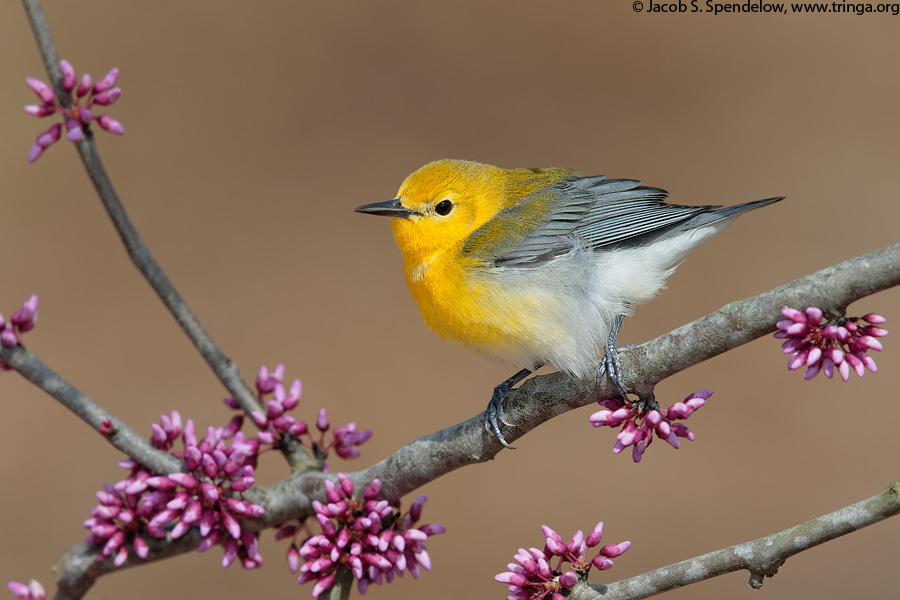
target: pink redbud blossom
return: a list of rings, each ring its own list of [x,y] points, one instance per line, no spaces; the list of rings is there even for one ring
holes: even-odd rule
[[[253,411],[250,415],[252,420],[261,431],[256,435],[259,442],[268,445],[275,445],[284,437],[293,438],[309,449],[313,455],[326,458],[331,450],[341,459],[351,459],[360,456],[359,447],[371,438],[372,432],[368,430],[359,431],[355,422],[333,428],[328,418],[327,411],[323,408],[319,411],[315,423],[315,431],[310,432],[310,426],[287,413],[298,406],[302,393],[302,383],[295,379],[287,390],[283,384],[285,369],[283,364],[278,364],[271,373],[265,365],[261,366],[256,377],[256,386],[259,398],[266,411]],[[225,404],[233,408],[238,408],[237,403],[227,398]],[[326,472],[328,464],[322,464]]]
[[[147,542],[140,536],[180,538],[192,527],[198,527],[203,538],[197,550],[204,551],[226,540],[224,563],[229,564],[239,557],[244,568],[256,568],[264,562],[258,551],[255,534],[243,531],[240,525],[241,519],[258,517],[264,514],[264,508],[241,499],[241,494],[253,485],[256,460],[260,445],[256,440],[247,440],[234,424],[241,421],[233,419],[226,428],[210,427],[202,440],[197,438],[192,420],[183,421],[177,410],[164,416],[152,428],[151,442],[155,447],[183,458],[190,473],[176,473],[165,476],[155,475],[132,459],[121,461],[119,465],[131,471],[127,478],[97,493],[98,505],[83,524],[91,533],[87,541],[98,546],[97,560],[112,558],[115,565],[123,565],[130,554],[145,558],[148,553]],[[176,453],[174,446],[180,439],[185,449]]]
[[[777,323],[778,330],[773,337],[785,340],[782,344],[783,353],[791,355],[788,362],[788,370],[794,370],[807,367],[803,378],[809,380],[822,372],[831,379],[836,371],[844,382],[848,381],[852,369],[861,378],[866,369],[874,373],[878,370],[875,362],[868,354],[869,350],[880,351],[884,348],[878,339],[887,335],[888,331],[881,327],[887,320],[882,316],[872,312],[862,317],[843,317],[823,321],[823,312],[816,307],[808,307],[804,312],[789,307],[782,310],[782,315],[787,318]]]
[[[391,582],[395,576],[402,576],[407,570],[416,579],[421,569],[430,570],[431,561],[424,544],[430,536],[444,533],[446,528],[437,524],[417,525],[425,499],[421,496],[414,504],[418,508],[404,514],[395,510],[385,501],[375,501],[381,483],[376,479],[366,489],[363,500],[353,496],[354,483],[342,474],[338,474],[338,484],[328,480],[324,483],[328,505],[314,500],[313,505],[322,533],[310,536],[298,546],[295,540],[288,550],[287,556],[290,570],[300,572],[298,583],[315,582],[312,593],[315,598],[332,587],[337,570],[342,565],[346,566],[357,581],[360,593],[373,583]],[[279,528],[278,539],[296,535],[301,530],[295,524],[287,524]]]
[[[116,83],[119,75],[119,68],[115,68],[108,72],[103,79],[95,83],[93,91],[97,94],[107,91]]]
[[[10,321],[17,327],[20,332],[26,332],[31,330],[36,325],[38,314],[38,305],[39,299],[37,295],[32,295],[22,306],[21,308],[12,314]]]
[[[591,559],[587,559],[586,550],[598,545],[602,537],[603,523],[599,522],[586,537],[579,529],[567,543],[557,532],[545,525],[541,526],[545,539],[544,550],[533,547],[527,550],[521,547],[514,557],[517,562],[507,564],[510,570],[496,575],[494,580],[508,584],[510,593],[507,600],[539,600],[551,594],[554,600],[567,596],[563,592],[569,590],[581,581],[586,581],[592,567],[603,571],[613,566],[611,559],[621,555],[630,547],[630,542],[623,542],[599,548],[599,554]],[[565,569],[563,568],[565,563],[572,563]]]
[[[38,96],[42,104],[25,106],[26,113],[38,117],[45,117],[54,114],[61,115],[66,126],[68,140],[76,142],[83,139],[85,134],[83,127],[91,124],[95,117],[91,106],[110,106],[121,96],[122,89],[114,86],[119,74],[118,68],[112,70],[92,87],[90,76],[86,74],[82,77],[80,85],[75,89],[77,78],[73,67],[67,60],[61,60],[60,65],[63,77],[63,88],[70,93],[75,90],[75,95],[71,98],[72,104],[70,108],[64,108],[57,100],[53,89],[45,83],[35,78],[27,78],[26,83]],[[59,139],[59,127],[54,132],[52,128],[38,136],[29,153],[28,160],[33,163],[42,155],[47,148]],[[96,119],[101,128],[113,134],[120,135],[124,134],[124,128],[117,120],[107,115],[98,115]]]
[[[14,581],[10,581],[8,584],[8,589],[16,595],[21,600],[45,600],[46,596],[44,587],[36,580],[31,580],[28,585]]]
[[[13,313],[7,322],[0,314],[0,343],[7,347],[15,346],[19,343],[19,339],[21,335],[31,330],[35,327],[38,317],[38,295],[32,295],[18,310]],[[0,370],[9,370],[8,366],[0,360]]]
[[[275,390],[275,386],[283,380],[284,368],[284,364],[279,364],[271,374],[265,365],[260,367],[256,381],[256,386],[260,395],[270,393]]]
[[[606,408],[593,414],[588,418],[594,427],[608,426],[614,428],[622,426],[613,450],[616,454],[628,447],[632,446],[632,457],[635,463],[640,462],[642,456],[653,440],[654,436],[664,440],[677,450],[680,446],[680,437],[692,441],[696,438],[692,431],[684,425],[673,421],[687,419],[697,410],[704,405],[706,400],[714,393],[710,390],[701,390],[690,395],[682,402],[676,403],[663,412],[654,400],[641,400],[629,403],[623,398],[614,398],[598,402]]]
[[[52,104],[55,100],[55,95],[51,87],[39,79],[28,77],[26,80],[27,85],[33,90],[44,104]]]
[[[330,423],[328,418],[327,413],[325,408],[321,408],[318,415],[316,422],[316,426],[318,430],[324,433],[326,431],[330,428]]]
[[[77,83],[77,77],[73,66],[67,60],[63,59],[60,62],[61,69],[63,76],[63,86],[66,91],[71,92]]]

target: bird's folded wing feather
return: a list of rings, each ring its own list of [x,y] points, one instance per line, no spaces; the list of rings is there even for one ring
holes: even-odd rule
[[[568,252],[578,238],[582,245],[593,248],[616,245],[631,241],[638,242],[641,236],[680,224],[695,216],[720,207],[716,206],[682,206],[664,203],[668,192],[661,189],[641,186],[639,181],[608,179],[602,176],[570,178],[560,184],[530,195],[499,213],[471,235],[463,250],[498,266],[537,266]]]

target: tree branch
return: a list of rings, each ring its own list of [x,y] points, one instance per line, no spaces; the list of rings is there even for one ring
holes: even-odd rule
[[[598,600],[602,598],[615,598],[619,600],[638,600],[734,571],[747,570],[752,574],[748,585],[755,588],[761,587],[765,577],[773,577],[788,558],[805,550],[886,519],[900,513],[900,482],[895,482],[882,493],[836,511],[772,535],[719,550],[620,581],[604,585],[579,584],[568,597],[572,600]]]
[[[630,389],[642,387],[641,380],[656,383],[671,375],[771,332],[781,307],[815,305],[834,313],[842,313],[847,305],[863,297],[900,284],[900,247],[899,243],[825,269],[760,295],[734,303],[622,354],[625,382]],[[347,475],[360,490],[375,478],[382,480],[382,497],[395,501],[422,485],[461,467],[490,460],[503,448],[495,438],[484,430],[482,416],[478,415],[469,420],[415,440],[370,468]],[[531,379],[505,397],[507,416],[513,424],[506,438],[513,441],[554,416],[619,393],[611,385],[590,380],[574,380],[561,372]],[[255,487],[245,493],[246,499],[266,507],[266,515],[243,523],[248,530],[257,531],[312,514],[312,499],[324,500],[323,478],[333,476],[311,471],[296,471],[286,479],[266,488]],[[38,361],[21,348],[0,349],[1,357],[37,385],[52,395],[69,385]],[[84,573],[78,560],[68,564],[61,560],[62,577],[81,582],[117,569],[108,560]],[[179,539],[174,549],[163,543],[144,560],[131,559],[121,568],[149,562],[194,548]],[[89,546],[78,546],[69,551],[72,557],[91,552]],[[40,376],[42,366],[53,376]]]
[[[0,344],[0,358],[34,384],[56,399],[94,429],[98,431],[104,419],[108,419],[112,424],[112,432],[107,435],[101,434],[108,442],[140,463],[160,474],[168,474],[183,470],[183,462],[175,457],[154,447],[150,442],[127,425],[113,416],[55,372],[39,359],[21,346],[7,347]]]
[[[713,313],[621,354],[625,386],[629,389],[646,389],[672,375],[774,331],[776,322],[782,318],[779,311],[785,306],[804,307],[814,305],[834,314],[842,314],[849,304],[864,297],[900,284],[900,242],[877,251],[851,259],[756,296],[730,304]],[[503,448],[494,436],[485,431],[481,414],[469,420],[416,440],[366,470],[348,475],[356,486],[364,486],[377,477],[383,481],[382,494],[389,499],[398,499],[424,484],[463,466],[490,460]],[[619,394],[607,381],[577,380],[559,372],[529,379],[504,399],[505,416],[512,425],[503,433],[511,442],[550,419],[571,410]],[[312,498],[321,498],[321,473],[299,473],[266,489],[261,501],[267,508],[265,522],[272,525],[288,519],[310,514]]]
[[[153,257],[131,221],[120,200],[102,163],[92,135],[86,135],[76,146],[89,176],[133,263],[143,275],[223,385],[248,415],[253,411],[266,412],[243,379],[235,363],[218,347]],[[48,73],[58,99],[64,107],[72,106],[70,96],[63,87],[59,55],[40,4],[39,0],[23,0],[23,4]],[[282,452],[294,468],[308,468],[315,465],[315,461],[301,445],[289,440],[284,445]]]

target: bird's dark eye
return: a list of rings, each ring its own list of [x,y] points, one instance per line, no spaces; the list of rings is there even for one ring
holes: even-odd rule
[[[437,214],[444,216],[450,213],[453,207],[452,201],[445,199],[438,203],[435,207]]]

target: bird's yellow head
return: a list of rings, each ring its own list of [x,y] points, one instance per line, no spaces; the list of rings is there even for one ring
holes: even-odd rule
[[[504,170],[490,165],[460,160],[439,160],[425,166],[408,176],[399,189],[397,199],[401,207],[410,211],[407,218],[394,219],[392,224],[395,238],[406,258],[424,258],[448,249],[462,243],[469,235],[503,208],[506,180]]]
[[[393,233],[408,265],[428,260],[435,255],[463,244],[470,235],[499,212],[527,195],[561,179],[572,172],[566,169],[503,169],[490,165],[471,161],[443,159],[428,164],[408,176],[401,186],[395,200],[362,206],[355,211],[393,217]]]

